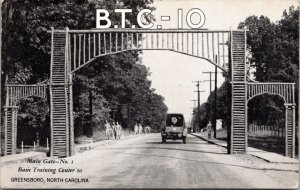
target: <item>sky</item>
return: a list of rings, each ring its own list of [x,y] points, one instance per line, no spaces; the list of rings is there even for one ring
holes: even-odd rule
[[[149,68],[151,74],[149,78],[152,82],[152,86],[158,94],[162,95],[165,99],[165,103],[168,107],[168,112],[183,113],[187,122],[191,120],[193,107],[196,106],[192,100],[197,100],[196,85],[193,81],[199,80],[201,81],[210,79],[208,75],[201,72],[214,71],[216,67],[202,59],[192,57],[169,51],[145,50],[142,56],[143,63]],[[177,28],[177,10],[182,8],[184,17],[188,11],[194,8],[201,9],[205,16],[205,22],[202,28],[213,29],[223,29],[228,30],[231,28],[236,29],[239,23],[243,21],[249,16],[255,15],[259,16],[263,15],[268,17],[273,22],[280,20],[284,9],[288,9],[291,5],[299,6],[299,0],[155,0],[153,5],[157,9],[151,13],[156,17],[155,25],[162,25],[162,29],[173,28]],[[200,94],[200,103],[204,103],[207,99],[209,95],[209,82],[200,83],[200,91],[206,91]],[[218,88],[223,83],[224,79],[220,72],[218,75]],[[192,23],[198,23],[200,18],[195,14],[192,18]],[[161,16],[170,16],[170,21],[161,21]],[[185,21],[182,28],[188,28]]]

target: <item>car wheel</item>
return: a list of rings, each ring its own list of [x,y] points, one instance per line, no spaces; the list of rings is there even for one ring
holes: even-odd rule
[[[186,144],[186,137],[183,137],[183,143]]]

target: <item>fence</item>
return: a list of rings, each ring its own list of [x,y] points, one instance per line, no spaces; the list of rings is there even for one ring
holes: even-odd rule
[[[23,153],[29,151],[34,151],[38,149],[42,149],[49,150],[49,140],[47,137],[46,144],[47,142],[46,147],[42,147],[37,144],[35,140],[33,143],[33,145],[24,145],[23,141],[21,141],[21,145],[18,147],[17,152],[18,154]]]
[[[279,126],[262,125],[250,124],[248,127],[248,133],[249,135],[258,136],[269,136],[280,137],[284,137],[285,135],[285,130],[284,126]]]

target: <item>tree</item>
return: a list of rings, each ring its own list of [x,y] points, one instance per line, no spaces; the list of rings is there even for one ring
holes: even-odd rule
[[[49,121],[50,123],[49,112],[49,106],[47,105],[47,101],[43,99],[35,97],[27,97],[29,98],[22,99],[19,104],[18,117],[18,130],[17,128],[18,134],[18,145],[20,145],[22,140],[25,144],[33,144],[33,140],[34,142],[35,140],[38,147],[40,144],[46,144],[46,138],[49,138],[50,136]]]
[[[127,27],[134,23],[137,27],[136,15],[138,11],[145,8],[153,10],[155,8],[151,6],[152,0],[144,0],[136,1],[132,0],[114,1],[80,0],[52,0],[48,1],[38,0],[26,0],[22,1],[12,0],[5,0],[3,3],[3,37],[4,41],[3,54],[4,72],[8,77],[8,83],[29,84],[40,82],[49,79],[50,47],[50,35],[46,32],[52,27],[59,29],[63,29],[67,26],[71,29],[89,29],[95,27],[95,8],[107,9],[111,13],[116,8],[128,8],[132,9],[134,14],[127,15],[126,23]],[[74,89],[75,135],[90,134],[93,128],[99,128],[102,124],[104,120],[112,118],[112,112],[122,124],[129,124],[129,112],[125,107],[130,104],[133,120],[148,121],[158,126],[162,121],[166,110],[162,97],[154,93],[154,89],[150,89],[151,83],[147,78],[149,74],[148,69],[142,65],[139,57],[141,52],[137,51],[133,51],[116,55],[106,56],[98,59],[92,64],[76,73],[74,81]],[[117,24],[120,25],[121,19],[121,14],[111,14],[111,18],[113,25]],[[93,110],[93,114],[90,118],[89,95],[92,94]],[[34,119],[35,115],[29,112],[28,118]],[[153,16],[147,15],[146,20],[153,20]]]
[[[84,81],[90,84],[86,85],[82,85],[88,92],[87,88],[92,89],[94,93],[103,95],[103,100],[107,101],[102,107],[103,109],[106,105],[106,113],[110,113],[113,111],[115,118],[112,119],[117,120],[127,127],[130,127],[131,121],[154,124],[157,128],[164,120],[164,116],[167,109],[163,102],[163,98],[155,93],[153,89],[151,89],[151,83],[147,78],[149,75],[149,71],[145,66],[141,64],[141,60],[136,56],[137,52],[130,52],[126,53],[122,53],[117,55],[106,56],[105,58],[99,60],[80,72],[76,78],[80,77],[89,78]],[[106,116],[99,114],[94,117],[102,121],[108,120],[107,115]],[[83,90],[79,88],[75,88],[74,92],[75,96],[83,92]],[[133,107],[130,112],[131,118],[129,118],[129,113],[128,106]],[[75,86],[79,85],[78,84],[75,79]],[[82,80],[78,80],[78,82],[82,82]],[[81,99],[80,102],[84,102]],[[85,104],[87,108],[87,103],[85,103]]]
[[[64,27],[68,27],[71,29],[89,29],[95,27],[95,9],[98,8],[106,9],[111,13],[116,7],[123,8],[131,8],[136,13],[140,10],[145,8],[153,10],[155,9],[151,6],[152,0],[144,0],[136,1],[132,0],[114,1],[80,0],[51,0],[47,1],[39,0],[26,0],[22,1],[12,0],[5,0],[3,4],[3,61],[4,65],[3,70],[8,75],[9,83],[15,83],[15,74],[24,71],[17,68],[15,68],[18,63],[32,72],[30,77],[24,78],[25,82],[23,83],[34,83],[42,81],[49,78],[50,53],[51,37],[47,32],[52,26],[56,29],[64,29]],[[136,16],[133,14],[127,17],[127,26],[131,24],[137,25]],[[121,14],[112,14],[112,22],[120,25],[121,19]],[[147,19],[153,19],[150,15]]]
[[[298,95],[299,85],[298,81],[299,75],[299,52],[298,54],[299,46],[299,6],[296,10],[292,5],[288,12],[284,10],[282,19],[275,24],[270,22],[269,18],[262,16],[259,17],[253,16],[248,17],[245,21],[239,24],[239,29],[245,26],[250,29],[247,35],[247,45],[251,55],[250,62],[256,69],[256,80],[263,82],[292,82],[296,83],[295,87],[296,97],[296,103],[298,107]],[[260,105],[260,107],[265,107],[270,116],[269,121],[275,121],[279,114],[280,116],[282,111],[280,107],[278,107],[277,100],[269,97],[264,101],[261,99],[267,97],[265,95],[256,98],[253,104]],[[267,118],[260,111],[256,118],[258,123],[264,123]],[[253,114],[257,113],[252,106],[249,111],[249,118],[254,118]]]
[[[248,17],[245,21],[239,24],[239,29],[245,26],[249,28],[249,32],[247,34],[247,44],[252,56],[250,63],[256,67],[256,79],[262,82],[267,81],[294,82],[298,81],[298,68],[299,31],[299,9],[295,10],[293,6],[291,6],[288,14],[285,9],[283,15],[283,19],[276,24],[270,22],[269,18],[263,16],[259,17],[253,16]]]

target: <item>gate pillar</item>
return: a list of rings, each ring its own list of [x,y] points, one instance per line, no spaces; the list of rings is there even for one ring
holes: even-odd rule
[[[285,104],[285,156],[293,158],[295,158],[295,134],[296,136],[295,129],[295,105],[293,104]]]
[[[231,45],[230,49],[231,61],[231,76],[232,92],[231,123],[230,146],[229,144],[230,153],[246,153],[247,145],[247,98],[246,93],[247,95],[246,70],[246,31],[231,31]]]
[[[18,107],[16,106],[5,107],[5,140],[4,155],[11,155],[16,154],[17,142],[17,115]]]
[[[74,154],[73,147],[74,136],[73,129],[73,118],[72,111],[71,107],[73,106],[72,101],[72,81],[68,78],[70,73],[69,58],[70,60],[69,53],[69,35],[68,28],[63,31],[56,31],[52,28],[51,35],[52,33],[51,54],[51,69],[49,89],[50,91],[50,113],[51,139],[50,156],[67,157]]]
[[[75,154],[74,139],[74,126],[73,109],[73,75],[71,74],[69,74],[68,89],[68,98],[69,116],[69,149],[69,155],[71,156]]]

